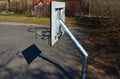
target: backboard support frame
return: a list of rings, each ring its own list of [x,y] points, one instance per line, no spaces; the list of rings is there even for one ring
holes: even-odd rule
[[[71,31],[70,31],[65,23],[65,12],[64,14],[65,10],[65,3],[63,2],[58,2],[52,1],[51,8],[52,12],[51,10],[51,45],[53,46],[58,40],[61,35],[65,33],[63,32],[65,32],[75,45],[78,49],[82,60],[82,70],[81,75],[82,73],[82,79],[86,79],[87,72],[87,68],[88,54],[86,51],[74,36]]]
[[[63,30],[60,29],[61,25],[59,21],[59,18],[62,18],[65,22],[65,2],[60,2],[52,1],[51,4],[51,46],[53,46],[58,40],[61,35],[63,35],[63,32],[60,32]]]

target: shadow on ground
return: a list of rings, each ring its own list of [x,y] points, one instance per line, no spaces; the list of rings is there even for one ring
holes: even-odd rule
[[[82,42],[85,48],[87,48],[87,50],[89,53],[89,60],[88,64],[89,62],[88,69],[88,79],[119,79],[120,77],[120,62],[119,64],[120,58],[120,35],[119,37],[120,33],[120,29],[118,26],[118,29],[115,29],[111,27],[107,28],[102,27],[101,29],[101,27],[97,29],[98,28],[91,29],[90,27],[86,29],[86,26],[84,29],[80,30],[81,29],[77,29],[75,30],[79,33],[83,33],[85,35],[85,39]],[[76,34],[79,40],[81,40],[81,37],[79,37],[79,34]]]
[[[80,77],[81,66],[79,61],[78,58],[75,57],[79,55],[74,48],[73,46],[72,48],[72,43],[65,37],[67,36],[62,37],[62,39],[53,47],[49,46],[48,43],[48,36],[47,36],[44,38],[43,38],[43,34],[47,34],[43,32],[42,36],[37,36],[37,38],[36,39],[35,31],[34,29],[30,30],[32,29],[29,30],[29,28],[35,28],[33,27],[27,27],[19,25],[18,26],[14,25],[0,25],[0,38],[1,36],[0,43],[0,79],[39,79],[79,79]],[[21,51],[22,51],[34,43],[37,44],[38,48],[42,50],[41,51],[40,55],[35,58],[32,62],[31,64],[28,64],[24,58]],[[65,40],[63,43],[63,39]],[[39,30],[41,30],[40,28]],[[36,40],[33,40],[34,39]]]
[[[96,17],[88,16],[90,17],[84,16],[83,17],[79,17],[75,18],[75,25],[85,27],[86,27],[90,28],[88,27],[93,28],[97,28],[101,27],[112,26],[111,21],[109,18],[101,17]]]
[[[71,74],[67,72],[64,68],[57,63],[56,63],[49,59],[41,55],[39,55],[43,52],[34,44],[25,49],[22,53],[28,64],[31,64],[33,60],[34,60],[38,57],[39,57],[45,61],[48,61],[46,62],[50,63],[59,70],[67,77],[69,78],[67,79],[75,79],[75,77]],[[56,73],[56,76],[57,74],[59,79],[64,79],[64,76],[61,75],[59,76],[60,75]],[[44,79],[46,79],[45,76]],[[39,78],[41,78],[40,76]],[[47,74],[46,75],[47,77]]]
[[[29,57],[31,57],[31,58],[28,58],[28,56],[26,57],[25,54],[24,54],[24,56],[21,53],[20,51],[18,51],[17,52],[14,50],[14,48],[11,48],[11,47],[2,47],[2,46],[0,46],[1,49],[0,50],[2,52],[0,53],[1,60],[0,60],[0,79],[26,79],[27,78],[27,79],[76,79],[78,77],[79,78],[80,76],[78,76],[76,77],[76,71],[78,73],[77,70],[72,69],[72,68],[68,67],[66,68],[66,67],[64,68],[64,66],[63,65],[64,63],[61,66],[59,62],[56,62],[52,60],[47,57],[40,55],[42,54],[42,51],[39,50],[33,50],[33,48],[36,48],[32,45],[29,48],[25,49],[25,52],[24,53],[29,53]],[[30,50],[32,50],[33,52],[32,53],[34,53],[34,51],[36,51],[36,52],[40,52],[40,53],[35,54],[35,56],[33,56],[34,54],[30,54],[31,51]],[[23,61],[24,60],[24,57],[28,58],[27,61],[29,61],[29,64],[28,65],[26,61]],[[33,57],[36,57],[37,59],[36,61],[35,58],[33,59]],[[34,60],[34,62],[31,61],[31,58]],[[43,66],[38,65],[41,63],[41,65],[43,65]],[[48,70],[46,69],[47,66]],[[36,63],[39,63],[39,64],[36,64]],[[26,54],[27,56],[28,54]],[[30,55],[32,55],[32,56],[30,56]],[[17,54],[17,57],[16,57]],[[32,47],[34,47],[32,48]],[[30,49],[28,50],[28,49]],[[15,54],[15,53],[17,53]],[[37,56],[38,55],[38,57]],[[7,50],[6,50],[7,49]],[[17,60],[17,61],[16,61]],[[64,61],[63,61],[64,62]],[[74,67],[73,67],[74,68]],[[51,69],[50,69],[51,68]]]

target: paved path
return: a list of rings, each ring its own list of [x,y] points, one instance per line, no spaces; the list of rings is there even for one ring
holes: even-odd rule
[[[31,64],[27,64],[27,63],[23,56],[21,52],[34,43],[34,33],[29,32],[28,29],[30,28],[34,28],[39,26],[41,27],[43,26],[37,25],[27,25],[27,27],[25,27],[26,25],[14,23],[7,23],[1,22],[0,25],[0,79],[80,79],[81,67],[80,60],[80,56],[78,51],[74,46],[73,44],[66,35],[65,35],[52,47],[48,45],[48,40],[44,40],[44,42],[39,35],[35,43],[42,52],[40,55],[40,57],[37,57]],[[81,33],[78,33],[77,30],[73,30],[74,34],[81,38],[77,38],[79,39],[85,39],[81,36],[85,36]]]

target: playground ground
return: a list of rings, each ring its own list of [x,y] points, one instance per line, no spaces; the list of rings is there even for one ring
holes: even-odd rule
[[[35,38],[34,28],[37,27],[41,27],[41,28],[45,27],[49,28],[49,26],[38,25],[32,24],[12,23],[0,22],[0,79],[50,79],[82,79],[80,78],[81,70],[81,60],[80,55],[78,51],[69,38],[65,35],[59,39],[59,40],[52,48],[49,44],[47,37],[43,40],[42,36],[37,36],[37,39],[33,39]],[[120,58],[119,50],[120,52],[119,46],[119,42],[115,41],[111,43],[112,40],[108,39],[109,35],[105,36],[106,32],[95,30],[85,29],[75,27],[77,28],[72,28],[72,31],[77,38],[83,46],[87,50],[89,54],[88,67],[87,79],[119,79],[120,77],[120,64],[119,62]],[[41,51],[40,56],[38,57],[30,64],[27,63],[23,55],[22,56],[22,51],[24,50],[33,44],[34,43]],[[29,31],[30,28],[33,28],[33,31]]]

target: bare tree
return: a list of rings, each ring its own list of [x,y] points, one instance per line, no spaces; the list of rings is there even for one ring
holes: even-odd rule
[[[10,10],[10,0],[8,0],[8,10]]]
[[[87,0],[74,0],[76,1],[72,0],[66,0],[66,14],[69,16],[79,16],[84,15],[89,13],[89,5]]]

